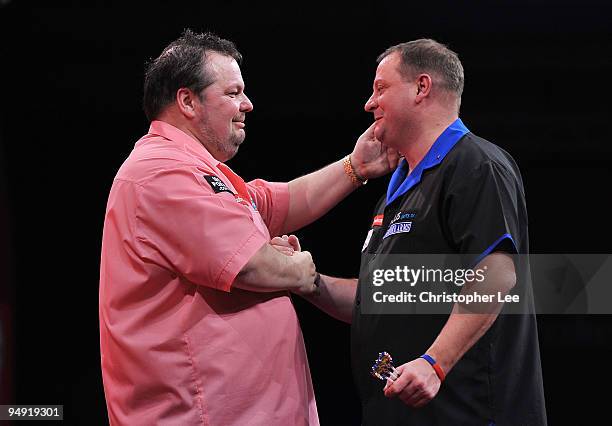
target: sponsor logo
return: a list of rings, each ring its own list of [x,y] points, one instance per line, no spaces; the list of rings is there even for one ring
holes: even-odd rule
[[[390,236],[401,233],[406,233],[410,232],[412,226],[412,222],[397,222],[395,223],[390,225],[383,237],[383,239],[385,239]]]
[[[233,192],[221,179],[214,175],[202,175],[209,184],[215,193],[227,192],[234,195],[235,199],[237,202],[246,206],[251,206],[257,212],[257,205],[251,197],[249,193],[248,195],[249,199],[248,200],[244,198],[240,195]]]
[[[208,183],[211,187],[215,193],[226,192],[230,193],[230,194],[234,195],[233,191],[231,191],[221,179],[216,176],[212,175],[203,175],[204,178]]]
[[[378,215],[376,215],[373,220],[372,227],[377,226],[381,226],[383,222],[384,218],[384,215],[382,214]]]
[[[392,224],[398,221],[403,220],[403,221],[416,218],[416,213],[414,212],[403,212],[399,211],[394,217],[391,221],[390,224]]]

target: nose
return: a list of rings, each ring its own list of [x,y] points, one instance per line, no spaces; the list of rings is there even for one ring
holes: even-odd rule
[[[378,107],[374,94],[374,92],[366,102],[364,108],[366,112],[374,112],[374,110]]]
[[[240,111],[243,112],[251,112],[253,109],[253,105],[249,98],[243,92],[243,99],[240,105]]]

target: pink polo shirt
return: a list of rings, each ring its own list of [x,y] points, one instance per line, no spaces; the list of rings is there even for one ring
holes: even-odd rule
[[[117,174],[110,193],[105,217],[100,274],[100,325],[103,380],[110,422],[117,425],[319,425],[317,411],[303,339],[294,308],[287,292],[258,293],[230,288],[236,275],[261,246],[279,233],[288,211],[289,197],[287,184],[257,180],[247,183],[247,189],[257,208],[236,200],[234,187],[217,166],[219,162],[196,140],[167,123],[154,120],[147,135],[137,142],[134,149]]]

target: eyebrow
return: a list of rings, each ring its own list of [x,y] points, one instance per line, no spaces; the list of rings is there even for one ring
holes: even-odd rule
[[[245,87],[245,85],[244,84],[237,81],[236,82],[232,82],[228,84],[227,83],[226,89],[228,90],[233,89],[237,89],[241,91],[243,91]]]

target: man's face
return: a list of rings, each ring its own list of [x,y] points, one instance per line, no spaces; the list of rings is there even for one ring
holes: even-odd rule
[[[197,109],[196,124],[201,141],[216,159],[223,162],[228,160],[234,156],[245,137],[245,114],[253,110],[253,105],[244,93],[244,84],[239,66],[233,58],[214,52],[208,52],[206,66],[214,79],[214,83],[205,88],[200,95],[200,108]]]
[[[384,145],[398,149],[402,148],[409,141],[410,131],[415,125],[414,112],[414,101],[416,94],[416,84],[403,79],[399,72],[400,58],[398,53],[392,53],[384,58],[378,65],[373,85],[373,92],[365,105],[365,110],[374,114],[375,123],[374,135]]]

